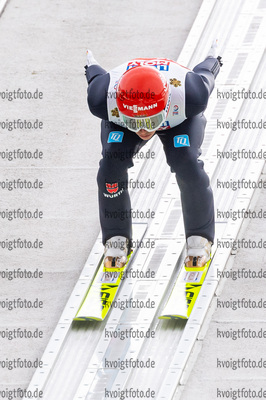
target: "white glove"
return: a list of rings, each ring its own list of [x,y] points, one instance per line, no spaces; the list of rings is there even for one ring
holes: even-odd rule
[[[218,40],[219,39],[215,39],[212,44],[211,47],[208,52],[207,57],[210,57],[217,58],[218,41]]]
[[[88,67],[92,65],[98,65],[98,63],[95,59],[92,52],[88,49],[86,55],[87,53],[87,63]]]

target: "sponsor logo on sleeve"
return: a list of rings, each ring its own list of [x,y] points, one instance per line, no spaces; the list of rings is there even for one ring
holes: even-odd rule
[[[182,135],[179,135],[174,137],[174,147],[178,148],[179,147],[190,147],[190,143],[188,135],[184,135],[186,134]]]
[[[113,131],[109,133],[108,142],[109,143],[121,143],[123,139],[124,133],[125,132],[119,131]]]
[[[113,194],[111,193],[116,193],[118,190],[118,183],[112,183],[114,184],[106,183],[106,188],[108,193]]]
[[[118,191],[119,187],[117,182],[115,183],[106,183],[106,189],[109,194],[103,193],[104,197],[113,198],[117,197],[123,193],[124,189],[122,187],[122,189]]]

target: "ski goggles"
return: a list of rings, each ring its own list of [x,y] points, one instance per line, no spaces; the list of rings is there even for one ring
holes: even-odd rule
[[[125,115],[120,112],[120,115],[124,123],[126,128],[134,132],[137,132],[144,128],[145,131],[152,132],[156,130],[162,125],[166,118],[166,114],[165,110],[164,110],[159,113],[153,116],[147,117],[130,117]]]

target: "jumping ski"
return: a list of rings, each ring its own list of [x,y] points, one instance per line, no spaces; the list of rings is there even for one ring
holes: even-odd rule
[[[202,286],[209,268],[212,258],[202,267],[187,267],[183,265],[171,294],[167,303],[163,311],[159,317],[159,319],[188,319],[192,311]]]
[[[124,273],[138,249],[135,248],[127,257],[127,263],[121,268],[106,268],[104,265],[104,257],[102,256],[95,276],[74,318],[75,321],[103,321],[110,310],[113,302],[118,292],[122,282]],[[133,223],[133,231],[138,242],[140,243],[147,228],[147,224],[141,224]]]

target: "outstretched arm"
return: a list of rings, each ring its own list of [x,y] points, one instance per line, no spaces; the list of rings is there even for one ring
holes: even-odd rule
[[[108,120],[107,103],[107,94],[110,80],[110,76],[97,62],[94,58],[91,52],[88,49],[87,54],[87,64],[85,67],[85,73],[88,84],[87,95],[87,100],[89,108],[93,115],[105,120]]]
[[[194,67],[193,72],[189,72],[187,75],[185,84],[186,92],[186,114],[187,118],[194,116],[202,112],[206,109],[209,97],[214,87],[215,83],[215,79],[220,71],[220,67],[222,66],[221,57],[216,58],[217,42],[215,41],[212,46],[206,59],[202,62]]]

